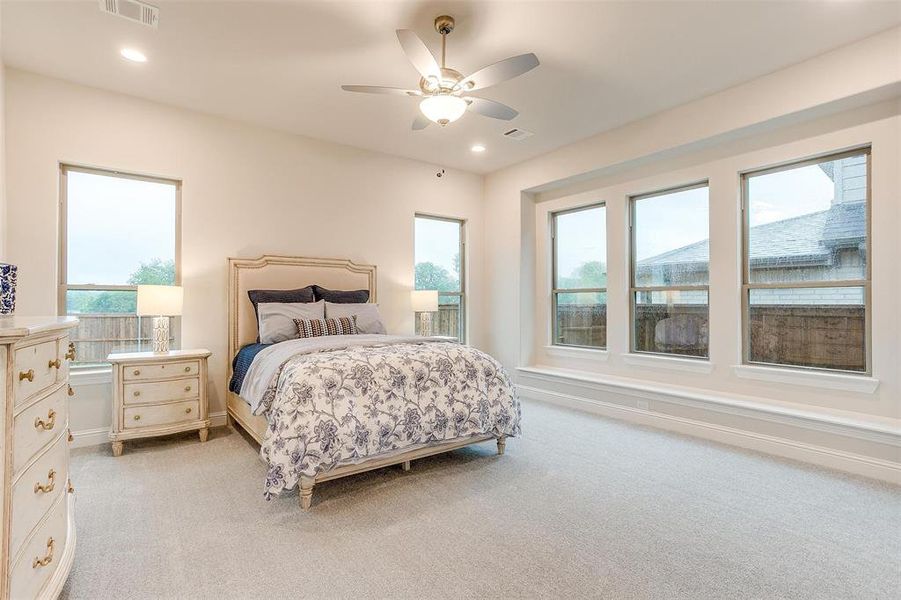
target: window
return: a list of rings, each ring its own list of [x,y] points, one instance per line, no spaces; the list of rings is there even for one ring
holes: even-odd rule
[[[631,198],[631,253],[632,351],[706,358],[709,354],[708,288],[709,280],[709,240],[708,187],[706,183]]]
[[[607,273],[606,250],[606,208],[603,204],[557,212],[552,215],[552,312],[552,344],[600,348],[606,348]]]
[[[868,339],[870,283],[869,248],[869,148],[743,175],[743,288],[744,362],[869,373]]]
[[[151,323],[149,318],[140,322],[135,313],[138,284],[176,284],[180,283],[179,268],[180,182],[68,166],[61,166],[60,279],[58,306],[61,314],[79,316],[80,324],[71,336],[77,351],[77,366],[104,364],[108,353],[138,350],[149,339]],[[180,324],[176,317],[171,330],[173,347],[177,349]]]
[[[457,338],[461,341],[465,341],[465,278],[464,274],[465,256],[464,221],[446,218],[417,215],[415,219],[415,290],[439,290],[439,309],[432,319],[432,334]],[[416,333],[421,334],[419,320],[416,318]]]

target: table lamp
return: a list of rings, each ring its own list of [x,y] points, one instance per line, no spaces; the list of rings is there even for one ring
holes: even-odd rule
[[[153,285],[138,285],[137,298],[137,314],[141,316],[152,316],[152,349],[154,353],[169,353],[170,322],[169,316],[178,316],[182,315],[183,297],[183,288],[179,286]]]
[[[415,290],[411,292],[411,301],[414,312],[420,313],[420,335],[427,336],[432,336],[432,313],[437,312],[439,307],[437,290]]]

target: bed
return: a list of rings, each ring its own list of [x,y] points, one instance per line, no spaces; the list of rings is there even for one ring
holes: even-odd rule
[[[261,455],[268,467],[265,492],[267,499],[297,487],[301,509],[310,510],[314,486],[321,482],[396,464],[409,471],[412,460],[496,439],[498,454],[504,454],[506,438],[519,433],[520,407],[509,378],[497,361],[475,349],[445,339],[379,335],[335,336],[281,342],[270,346],[257,344],[257,319],[247,291],[258,289],[288,290],[314,284],[337,290],[369,290],[369,302],[377,302],[376,267],[346,260],[265,255],[254,259],[231,258],[228,262],[228,345],[229,355],[227,409],[230,424],[243,428],[261,447]],[[235,366],[243,380],[235,387]]]

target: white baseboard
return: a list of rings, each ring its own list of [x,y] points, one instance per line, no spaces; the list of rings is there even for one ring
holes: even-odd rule
[[[656,412],[652,410],[605,401],[547,388],[541,380],[533,379],[531,385],[519,384],[517,388],[522,398],[535,400],[693,436],[864,476],[901,485],[901,463],[853,453],[829,447],[693,419]],[[786,420],[785,414],[779,414],[779,422],[784,424]],[[861,431],[861,439],[866,439],[872,434]],[[799,419],[798,426],[809,425]],[[842,431],[842,435],[848,436],[850,431]]]
[[[70,448],[78,448],[105,444],[109,442],[109,427],[90,429],[72,432],[73,440]],[[213,412],[209,414],[210,422],[210,427],[224,427],[227,423],[227,414],[225,410],[218,412]]]

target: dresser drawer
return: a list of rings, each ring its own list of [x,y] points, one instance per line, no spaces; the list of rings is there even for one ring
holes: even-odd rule
[[[19,404],[24,400],[59,381],[58,376],[65,361],[60,359],[58,353],[58,340],[54,339],[15,350],[13,381],[15,393],[15,405]]]
[[[197,398],[199,394],[199,378],[183,378],[175,380],[140,383],[129,383],[124,385],[123,403],[127,405],[158,402]]]
[[[125,382],[134,381],[152,380],[175,377],[195,376],[199,374],[200,368],[200,362],[196,361],[186,361],[158,363],[123,365],[123,378]]]
[[[67,459],[68,455],[67,436],[62,434],[47,452],[24,472],[16,481],[12,489],[12,519],[10,545],[11,555],[15,556],[20,545],[46,513],[58,496],[66,491],[68,475]]]
[[[123,428],[128,429],[133,429],[173,424],[177,423],[195,421],[199,419],[199,400],[188,401],[158,405],[124,407],[124,419]]]
[[[23,411],[15,417],[13,437],[13,472],[18,472],[32,457],[58,434],[67,427],[67,386],[63,386],[43,399]]]
[[[51,577],[59,567],[65,548],[68,530],[68,494],[62,493],[57,499],[47,520],[42,523],[34,535],[24,544],[22,552],[10,572],[9,597],[15,599],[36,598]]]

